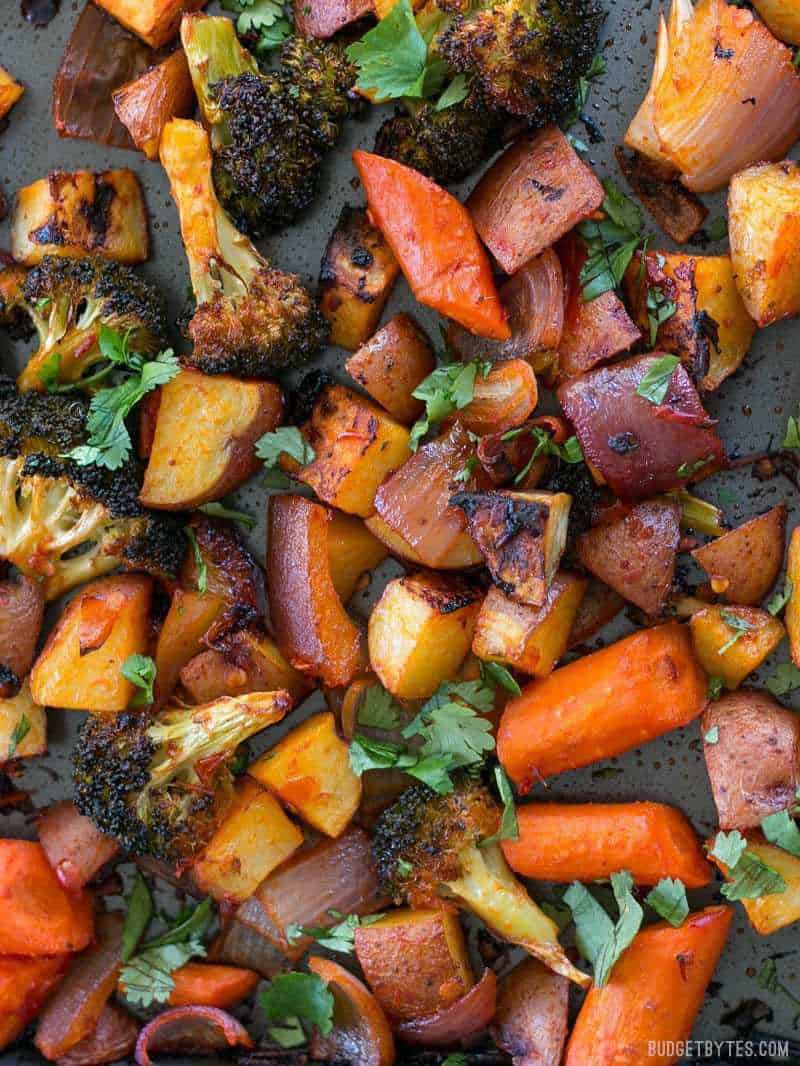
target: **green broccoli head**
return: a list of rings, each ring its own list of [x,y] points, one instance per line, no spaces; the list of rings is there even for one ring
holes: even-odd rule
[[[456,70],[473,76],[478,90],[493,106],[526,118],[533,124],[542,125],[555,121],[573,105],[578,78],[586,72],[597,49],[599,34],[605,15],[598,0],[485,0],[474,6],[457,2],[440,5],[456,12],[437,40],[437,47],[443,59]]]
[[[289,693],[277,692],[222,698],[198,707],[168,707],[155,713],[129,711],[115,716],[88,716],[73,754],[74,801],[79,811],[90,819],[103,832],[116,838],[125,850],[134,855],[150,855],[169,862],[186,862],[197,856],[211,837],[233,795],[232,763],[238,746],[256,733],[280,720],[291,707]]]
[[[442,185],[463,180],[496,152],[501,146],[501,129],[503,120],[494,111],[473,109],[463,105],[455,105],[440,111],[428,103],[420,105],[412,114],[397,110],[395,116],[386,120],[378,130],[374,149],[376,153],[410,166]]]
[[[157,290],[130,268],[115,262],[97,258],[75,259],[47,256],[27,274],[22,293],[25,307],[39,334],[39,347],[20,376],[19,387],[24,391],[45,389],[44,376],[59,384],[80,384],[92,367],[105,360],[100,343],[100,328],[105,326],[127,337],[128,349],[146,355],[154,355],[165,347],[167,324],[163,302]]]
[[[481,783],[464,774],[450,794],[440,795],[424,785],[412,785],[380,816],[374,833],[373,852],[381,884],[397,903],[406,902],[416,908],[441,906],[442,896],[469,910],[506,940],[524,948],[555,971],[586,987],[590,979],[571,963],[558,942],[558,928],[531,899],[511,871],[495,838],[501,821],[500,808]]]
[[[21,394],[10,379],[0,379],[0,558],[8,560],[27,576],[42,579],[47,600],[54,598],[84,582],[124,566],[144,570],[168,580],[176,577],[186,553],[187,543],[180,517],[147,511],[137,500],[142,478],[140,465],[133,457],[115,472],[93,465],[82,466],[64,457],[69,450],[85,442],[86,403],[79,398],[31,392]]]

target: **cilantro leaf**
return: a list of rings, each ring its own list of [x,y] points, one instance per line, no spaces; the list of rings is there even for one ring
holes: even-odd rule
[[[9,740],[7,754],[7,758],[10,759],[14,757],[19,745],[29,733],[31,728],[31,724],[27,716],[23,713],[15,724]]]
[[[678,879],[664,878],[651,890],[645,898],[645,902],[663,919],[676,928],[682,925],[689,913],[689,907],[684,884]]]
[[[657,360],[648,370],[639,383],[635,391],[637,395],[656,405],[663,403],[675,370],[680,363],[680,359],[672,355],[666,355]]]
[[[461,73],[456,75],[441,95],[435,106],[436,112],[444,110],[464,100],[469,92],[469,85],[465,74]]]
[[[442,1061],[441,1066],[468,1066],[468,1060],[464,1052],[456,1052],[450,1054]]]
[[[786,432],[781,446],[785,449],[800,449],[800,420],[794,416],[790,416],[787,423]]]
[[[273,978],[268,988],[261,994],[259,1002],[268,1020],[272,1022],[304,1022],[308,1025],[316,1027],[321,1035],[327,1036],[333,1029],[334,998],[324,981],[317,974],[292,972],[279,975]]]
[[[707,236],[710,241],[719,241],[725,239],[728,234],[728,222],[725,216],[717,216],[704,228]]]
[[[502,441],[512,440],[522,435],[529,434],[536,440],[536,445],[529,459],[522,469],[515,476],[514,483],[518,484],[523,481],[536,460],[541,455],[550,455],[571,465],[575,465],[583,461],[584,457],[579,443],[576,436],[569,437],[563,444],[556,443],[549,434],[539,427],[523,427],[511,430],[502,435]]]
[[[722,655],[735,645],[740,638],[747,632],[755,628],[754,624],[745,618],[728,610],[720,610],[720,617],[727,626],[735,631],[733,636],[718,649],[717,654]]]
[[[720,697],[724,686],[724,682],[722,678],[718,676],[710,676],[708,684],[708,697],[713,700],[718,700]]]
[[[633,940],[641,925],[644,912],[632,893],[633,879],[629,871],[621,871],[611,875],[611,883],[619,914],[615,924],[586,888],[578,882],[574,882],[565,893],[564,900],[571,908],[576,927],[577,942],[582,954],[594,965],[594,982],[599,988],[607,983],[614,965]]]
[[[200,939],[207,930],[212,918],[212,904],[210,899],[206,899],[180,916],[172,927],[159,937],[149,942],[138,952],[130,957],[122,968],[119,980],[125,991],[125,998],[134,1004],[144,1007],[167,1002],[174,987],[173,972],[194,957],[205,956],[206,951]],[[136,927],[132,927],[129,934],[129,943],[133,936]],[[135,923],[140,925],[142,918],[141,913]],[[142,908],[146,905],[141,902],[137,906]]]
[[[496,688],[500,687],[515,696],[521,695],[521,689],[518,683],[510,672],[503,664],[492,661],[480,661],[480,668],[481,678]]]
[[[428,63],[428,45],[415,20],[410,0],[398,0],[390,12],[358,41],[346,48],[347,57],[355,64],[358,72],[357,88],[370,94],[377,103],[400,98],[419,98],[436,94],[444,79],[444,69],[441,63],[437,63],[432,76]]]
[[[502,766],[496,765],[494,772],[495,778],[503,805],[503,812],[499,829],[497,833],[481,841],[479,846],[484,847],[498,843],[502,840],[519,840],[519,829],[514,800],[513,789],[506,773]]]
[[[151,705],[154,701],[154,692],[153,688],[156,675],[156,664],[151,657],[138,654],[132,654],[126,659],[121,668],[121,673],[124,678],[136,686],[140,691],[136,693],[131,701],[131,706],[135,707]]]
[[[286,928],[286,938],[290,944],[294,944],[303,937],[311,937],[321,946],[329,950],[350,955],[354,950],[354,933],[357,928],[373,924],[383,918],[382,914],[361,917],[355,914],[343,915],[339,912],[331,910],[328,914],[338,921],[330,926],[307,927],[294,923],[289,923]]]
[[[786,889],[786,883],[780,874],[765,863],[753,852],[745,851],[735,866],[729,870],[730,882],[726,882],[721,888],[721,894],[731,901],[746,899],[755,899],[768,895],[783,893]]]
[[[646,303],[650,334],[650,347],[655,349],[658,331],[661,325],[675,315],[677,308],[677,304],[667,298],[661,287],[653,285],[649,287],[647,292]]]
[[[793,590],[793,582],[787,577],[782,590],[775,592],[768,602],[767,607],[768,612],[774,616],[778,615],[786,606],[791,598]]]
[[[474,682],[443,682],[435,694],[428,700],[419,713],[403,731],[403,737],[407,739],[420,734],[424,739],[422,754],[432,756],[448,754],[454,767],[473,765],[482,761],[486,752],[494,750],[495,745],[491,722],[476,712],[493,710],[495,699],[494,690],[481,681]]]
[[[759,987],[772,993],[780,993],[792,1004],[795,1009],[794,1025],[796,1026],[800,1015],[800,1001],[780,979],[776,962],[774,958],[766,958],[762,964],[756,978]]]
[[[734,867],[737,863],[746,849],[747,842],[738,830],[734,830],[728,833],[724,832],[717,833],[709,854],[729,868]]]
[[[357,734],[350,743],[349,752],[349,762],[354,773],[358,776],[369,770],[394,768],[399,769],[421,781],[442,796],[453,792],[453,785],[448,771],[454,766],[450,756],[446,754],[423,756],[412,752],[400,745],[391,742],[379,741]]]
[[[800,857],[800,830],[788,811],[784,810],[767,816],[761,821],[761,828],[767,840],[796,857]]]
[[[122,947],[121,956],[123,962],[127,962],[133,954],[153,915],[153,900],[148,886],[141,873],[137,871],[135,880],[130,895],[126,901],[127,907],[122,937]]]
[[[479,372],[485,379],[491,370],[491,362],[475,360],[469,363],[453,363],[437,368],[414,389],[412,395],[426,404],[426,415],[416,422],[411,430],[410,445],[412,451],[416,451],[420,441],[434,425],[438,424],[455,412],[467,406],[473,400],[475,383]]]
[[[569,906],[576,929],[576,941],[578,949],[583,957],[592,963],[597,959],[604,943],[613,936],[614,924],[602,906],[580,882],[574,881],[564,893],[564,902]]]
[[[390,693],[379,684],[375,684],[366,689],[359,705],[357,718],[360,725],[390,730],[396,728],[402,719],[403,709],[393,698]]]
[[[785,663],[777,666],[775,674],[768,678],[765,683],[768,691],[775,696],[780,696],[800,687],[800,670],[792,663]]]
[[[211,517],[220,518],[239,523],[247,529],[252,530],[256,524],[256,519],[247,513],[230,508],[221,501],[212,501],[199,506],[198,510]]]
[[[257,442],[255,447],[256,455],[264,460],[266,466],[271,467],[277,464],[281,455],[285,454],[302,465],[306,465],[314,461],[315,457],[314,450],[296,426],[283,426],[272,432],[263,435]]]
[[[704,735],[704,742],[710,745],[716,745],[719,741],[719,727],[715,725],[708,730]]]
[[[648,238],[642,234],[642,215],[637,205],[611,180],[603,180],[605,195],[602,206],[606,217],[602,221],[586,220],[577,227],[587,246],[588,256],[581,270],[580,277],[584,302],[589,302],[604,293],[618,288],[636,250],[645,248]]]
[[[190,544],[193,554],[195,566],[197,573],[197,588],[200,593],[204,595],[207,590],[208,578],[208,569],[194,530],[192,527],[187,525],[184,529]]]

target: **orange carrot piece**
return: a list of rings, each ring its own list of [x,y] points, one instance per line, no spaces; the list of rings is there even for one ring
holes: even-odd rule
[[[598,804],[537,803],[518,807],[519,840],[502,840],[502,850],[513,871],[533,879],[559,882],[607,880],[612,873],[621,869],[630,870],[636,884],[653,885],[663,878],[679,878],[687,887],[694,888],[709,884],[712,868],[706,859],[698,836],[682,812],[670,806],[649,802]]]
[[[446,191],[417,171],[389,159],[359,150],[352,155],[366,193],[370,215],[390,246],[416,298],[479,336],[500,340],[510,339],[511,334],[495,285],[488,256],[480,242],[466,208]]]
[[[28,956],[56,955],[83,950],[92,939],[94,926],[93,900],[89,893],[69,894],[64,890],[39,843],[12,839],[0,840],[0,955],[14,954]]]
[[[52,990],[66,972],[69,960],[68,954],[42,958],[0,957],[0,1050],[17,1038],[30,1020],[34,1017]]]
[[[707,677],[695,658],[688,629],[675,621],[640,631],[529,684],[505,709],[499,728],[497,744],[499,760],[522,792],[527,792],[536,781],[616,755],[688,723],[701,714],[707,701]]]
[[[254,971],[235,966],[190,962],[173,972],[174,987],[168,1001],[170,1006],[184,1006],[199,1005],[227,1009],[239,1003],[250,995],[260,980],[260,975]]]
[[[661,921],[641,931],[615,966],[605,987],[592,987],[583,1003],[568,1045],[564,1066],[669,1066],[681,1057],[668,1051],[669,1046],[688,1038],[726,939],[733,912],[728,906],[714,906],[693,914],[677,929]]]

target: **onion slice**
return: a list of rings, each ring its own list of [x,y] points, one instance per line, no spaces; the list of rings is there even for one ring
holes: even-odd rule
[[[57,1059],[57,1066],[99,1066],[124,1060],[134,1051],[139,1030],[136,1022],[125,1010],[114,1004],[106,1004],[93,1031],[63,1056]]]
[[[409,1044],[439,1047],[455,1044],[472,1036],[486,1028],[495,1014],[497,986],[495,973],[487,968],[478,983],[456,1002],[430,1016],[400,1023],[395,1028],[396,1035]]]
[[[329,959],[313,956],[308,959],[309,969],[326,982],[334,998],[333,1031],[325,1037],[315,1030],[311,1044],[312,1057],[338,1062],[358,1063],[358,1066],[393,1066],[396,1056],[391,1028],[377,1000],[362,982],[338,964]]]
[[[210,1054],[236,1047],[254,1048],[254,1042],[240,1022],[222,1009],[204,1006],[175,1007],[159,1014],[141,1030],[135,1047],[135,1061],[138,1066],[152,1066],[151,1054]]]

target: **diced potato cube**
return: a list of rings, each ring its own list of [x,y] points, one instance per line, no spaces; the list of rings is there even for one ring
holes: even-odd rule
[[[303,842],[303,833],[286,815],[273,795],[249,776],[237,782],[235,798],[199,859],[192,868],[192,877],[198,888],[218,900],[236,903],[246,900],[273,870],[292,855]]]
[[[697,309],[709,328],[711,335],[708,369],[700,382],[700,387],[707,391],[714,390],[742,364],[748,352],[757,327],[746,308],[736,284],[732,262],[729,256],[696,257],[695,283],[697,290]]]
[[[2,67],[0,67],[0,119],[4,118],[24,93],[24,87],[19,83]]]
[[[472,647],[473,652],[481,659],[502,662],[536,677],[542,677],[549,674],[566,651],[570,634],[581,602],[589,582],[573,574],[562,571],[557,573],[551,584],[544,604],[537,608],[518,603],[493,586],[487,593],[478,616]]]
[[[326,387],[314,406],[311,417],[301,429],[315,452],[315,460],[303,467],[284,457],[282,465],[314,490],[320,499],[348,513],[367,517],[373,512],[375,494],[386,477],[404,463],[411,455],[408,430],[363,396],[343,386],[333,385]]]
[[[345,605],[351,599],[362,575],[380,564],[389,554],[388,549],[366,526],[360,518],[335,511],[328,525],[328,549],[330,572],[337,595]]]
[[[735,174],[731,180],[728,197],[730,251],[738,288],[749,313],[759,326],[766,326],[782,318],[796,316],[800,311],[800,167],[796,162],[787,160],[776,163],[761,163]]]
[[[470,648],[481,601],[480,592],[460,577],[421,572],[391,581],[386,587],[369,620],[368,640],[371,665],[384,687],[401,699],[426,698],[433,694],[441,683],[454,675]]]
[[[182,17],[185,13],[197,11],[206,6],[207,0],[97,0],[98,4],[128,29],[140,37],[153,48],[159,48],[169,42],[177,35]]]
[[[287,690],[294,701],[298,701],[308,694],[312,683],[289,664],[272,638],[258,628],[237,630],[224,638],[221,648],[209,648],[192,657],[180,671],[181,684],[195,704],[210,702],[222,696],[236,696],[254,692]]]
[[[125,662],[131,655],[146,653],[149,639],[149,614],[152,595],[152,580],[148,577],[131,574],[104,578],[88,584],[68,603],[35,662],[30,676],[32,698],[41,705],[96,712],[119,712],[126,709],[138,689],[120,673]]]
[[[776,37],[790,45],[800,46],[800,7],[795,0],[753,0],[753,5],[759,15]]]
[[[128,130],[135,145],[151,160],[158,160],[161,134],[166,123],[174,117],[189,117],[197,104],[185,52],[179,48],[158,65],[149,69],[138,78],[119,87],[113,94],[114,108],[119,119]]]
[[[791,582],[791,596],[785,612],[784,619],[788,634],[792,659],[795,665],[800,667],[800,527],[796,527],[792,532],[787,555],[787,581]]]
[[[692,551],[693,558],[709,574],[712,591],[734,604],[755,605],[765,597],[774,584],[780,570],[784,549],[786,514],[786,504],[780,504],[770,510],[746,522],[703,546]]]
[[[355,953],[370,988],[389,1017],[400,1020],[411,1020],[430,1015],[449,1006],[468,992],[474,983],[464,935],[457,915],[448,910],[396,910],[377,921],[357,928],[354,935]]]
[[[272,791],[305,821],[330,837],[339,836],[348,825],[358,807],[361,796],[361,781],[349,767],[348,745],[337,735],[333,713],[326,712],[313,716],[294,729],[248,768],[249,774]]]
[[[323,256],[320,273],[320,306],[322,313],[331,325],[330,343],[355,352],[374,333],[386,302],[399,273],[399,265],[381,232],[369,223],[366,211],[345,206]]]
[[[766,842],[760,832],[747,833],[747,850],[780,875],[786,884],[785,891],[762,896],[752,899],[742,899],[741,902],[755,931],[763,936],[769,935],[800,919],[800,859],[783,849]],[[727,875],[725,868],[717,861],[721,870]]]
[[[358,383],[399,422],[409,424],[416,420],[424,409],[423,403],[412,396],[413,391],[437,366],[429,340],[422,329],[411,316],[401,313],[394,317],[352,355],[345,365],[347,372]]]
[[[23,758],[46,754],[47,750],[47,725],[45,709],[34,701],[31,695],[29,679],[25,679],[18,693],[12,697],[0,699],[0,765],[11,758]]]
[[[87,171],[65,172],[57,171],[19,190],[11,230],[11,246],[14,259],[28,266],[38,264],[47,255],[74,257],[97,256],[130,264],[145,262],[149,253],[147,214],[139,181],[131,170],[123,168],[97,173]]]
[[[726,688],[734,689],[772,653],[785,636],[785,629],[778,619],[761,609],[748,607],[729,607],[709,606],[692,615],[690,625],[695,653],[709,676],[721,678]]]

